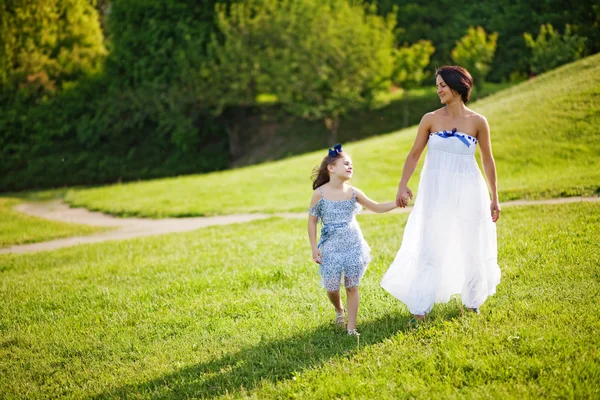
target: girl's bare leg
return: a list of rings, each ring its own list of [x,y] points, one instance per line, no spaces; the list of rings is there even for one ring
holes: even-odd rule
[[[347,288],[346,287],[347,299],[348,323],[347,328],[349,331],[357,328],[356,327],[357,316],[359,305],[359,295],[358,286]]]
[[[339,290],[335,291],[327,291],[327,295],[329,299],[335,308],[338,313],[340,313],[344,311],[343,307],[340,292]]]

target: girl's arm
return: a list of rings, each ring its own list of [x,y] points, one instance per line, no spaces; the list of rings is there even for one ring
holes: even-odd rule
[[[322,256],[317,246],[316,236],[318,217],[308,214],[308,232],[309,240],[311,245],[313,261],[320,264],[321,262]],[[320,194],[315,190],[311,199],[310,203],[310,207],[313,207],[320,199]]]
[[[366,208],[374,212],[378,213],[382,213],[387,212],[397,207],[396,202],[393,201],[389,202],[379,203],[372,200],[368,197],[358,188],[354,188],[355,194],[356,192],[356,197],[359,203]]]
[[[500,208],[498,200],[497,185],[497,179],[495,161],[492,154],[490,132],[488,123],[485,117],[481,116],[478,128],[478,139],[480,146],[481,158],[482,164],[487,181],[488,187],[491,193],[492,199],[490,206],[491,216],[494,223],[498,220],[500,213]]]
[[[405,161],[400,182],[398,186],[398,190],[396,200],[396,204],[400,207],[405,208],[408,204],[408,198],[412,199],[413,197],[412,191],[408,188],[407,184],[415,170],[419,160],[420,156],[428,142],[431,124],[433,117],[433,113],[427,113],[422,117],[414,143]]]

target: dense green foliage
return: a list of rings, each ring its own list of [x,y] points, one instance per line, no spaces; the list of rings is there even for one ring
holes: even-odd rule
[[[53,93],[67,85],[99,70],[102,64],[106,52],[96,10],[89,1],[73,0],[50,0],[38,1],[16,0],[6,0],[0,3],[0,86],[4,93],[17,93],[26,97],[38,97]]]
[[[261,35],[231,40],[247,28],[224,23],[223,16],[247,3],[182,0],[121,0],[5,0],[0,5],[0,191],[42,187],[113,182],[218,170],[252,160],[244,136],[254,138],[262,152],[264,131],[274,130],[272,122],[255,123],[276,111],[278,121],[293,121],[299,128],[282,127],[284,131],[309,137],[313,131],[328,135],[323,123],[311,124],[288,116],[323,118],[329,130],[341,138],[359,138],[354,127],[366,122],[345,123],[360,114],[371,120],[381,114],[368,112],[376,91],[390,81],[390,50],[395,54],[391,80],[405,89],[425,80],[438,65],[451,62],[451,51],[470,26],[481,26],[488,32],[498,32],[497,51],[488,75],[488,80],[521,79],[532,70],[598,51],[600,5],[550,0],[535,4],[519,1],[479,2],[469,0],[458,6],[448,0],[435,3],[378,1],[377,13],[386,19],[373,15],[374,9],[346,0],[287,2],[255,0],[252,13],[240,15],[237,21],[254,21]],[[530,52],[522,34],[535,32],[548,22],[561,33],[571,24],[561,43],[573,39],[577,52],[560,50],[564,47],[536,45]],[[397,20],[395,49],[389,32],[392,20]],[[228,51],[220,52],[209,48],[213,38]],[[265,106],[261,101],[267,96],[280,104]],[[278,12],[280,4],[288,4],[289,12]],[[261,79],[254,71],[258,54]],[[217,55],[219,69],[209,67]],[[403,116],[414,106],[405,102]],[[411,118],[404,117],[399,126],[408,125]],[[310,144],[302,143],[294,148],[310,148]],[[216,19],[216,8],[221,10],[220,19]]]
[[[436,50],[430,41],[422,40],[410,46],[406,46],[395,49],[394,54],[394,69],[392,75],[392,79],[393,83],[405,89],[417,87],[421,85],[425,78],[432,75],[425,72],[425,68],[430,64],[430,56]]]
[[[367,7],[360,3],[353,4],[345,0],[283,0],[260,0],[218,6],[217,22],[222,38],[213,40],[209,51],[212,56],[206,67],[195,74],[197,81],[206,80],[198,96],[205,96],[217,111],[226,106],[255,105],[260,94],[269,94],[276,97],[283,110],[299,117],[324,121],[331,132],[331,145],[335,142],[339,118],[354,110],[368,107],[375,103],[376,94],[389,88],[393,62],[392,56],[395,21],[393,17],[385,19],[377,15],[375,6]]]
[[[570,26],[566,26],[564,34],[561,36],[559,32],[555,31],[551,24],[541,25],[538,36],[534,40],[532,35],[528,33],[524,33],[524,38],[528,47],[532,50],[532,56],[530,60],[532,71],[537,74],[547,71],[569,62],[579,59],[584,52],[586,39],[572,34]]]
[[[51,95],[25,95],[13,91],[8,83],[0,88],[0,103],[5,111],[0,114],[0,190],[15,190],[28,188],[110,182],[222,169],[228,165],[227,143],[219,123],[201,112],[183,96],[185,82],[176,73],[184,62],[182,58],[191,44],[202,43],[212,31],[213,7],[200,6],[194,1],[177,1],[165,0],[149,3],[141,1],[129,0],[116,2],[110,6],[108,56],[102,72],[85,74],[76,82]],[[55,1],[45,4],[50,15],[59,14],[63,6]],[[87,7],[86,14],[95,15],[95,34],[99,33],[97,10]],[[35,21],[34,14],[24,17],[30,25]],[[16,67],[13,76],[20,76]],[[77,0],[84,5],[88,0]]]
[[[491,1],[467,0],[457,3],[451,0],[443,0],[432,2],[417,0],[408,1],[400,0],[369,0],[378,3],[380,14],[386,14],[397,7],[398,32],[397,36],[399,43],[414,43],[423,39],[432,41],[436,50],[432,57],[432,66],[437,67],[452,63],[451,52],[460,38],[466,33],[469,26],[481,26],[488,32],[498,32],[498,41],[496,53],[489,76],[489,80],[496,81],[507,78],[514,72],[529,73],[529,52],[523,39],[523,33],[536,33],[542,24],[551,24],[562,32],[566,24],[571,24],[573,33],[586,38],[586,54],[593,54],[600,51],[600,3],[592,1],[575,2],[566,0],[524,1],[503,0]]]
[[[476,90],[481,90],[486,77],[489,73],[496,48],[498,33],[487,34],[483,28],[479,26],[479,28],[469,27],[467,34],[458,41],[456,47],[452,50],[451,55],[454,63],[468,69],[473,78]]]

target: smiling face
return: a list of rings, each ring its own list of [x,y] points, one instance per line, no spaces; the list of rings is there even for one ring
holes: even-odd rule
[[[446,104],[453,100],[456,96],[456,94],[446,83],[443,79],[441,75],[438,74],[436,78],[436,85],[437,93],[439,97],[442,104]]]
[[[331,164],[327,167],[330,173],[330,177],[336,176],[338,178],[343,181],[346,181],[352,178],[353,172],[353,166],[351,158],[347,154],[337,158],[334,163]]]

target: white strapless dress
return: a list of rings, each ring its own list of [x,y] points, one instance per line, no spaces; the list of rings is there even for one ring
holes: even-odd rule
[[[421,315],[429,313],[434,303],[445,303],[455,294],[460,294],[464,305],[470,308],[479,308],[490,295],[494,295],[501,275],[497,260],[497,246],[496,227],[491,218],[490,209],[490,198],[487,186],[474,157],[477,141],[474,137],[458,132],[441,131],[430,134],[427,153],[414,206],[406,224],[401,247],[382,280],[381,286],[406,305],[412,314]]]

